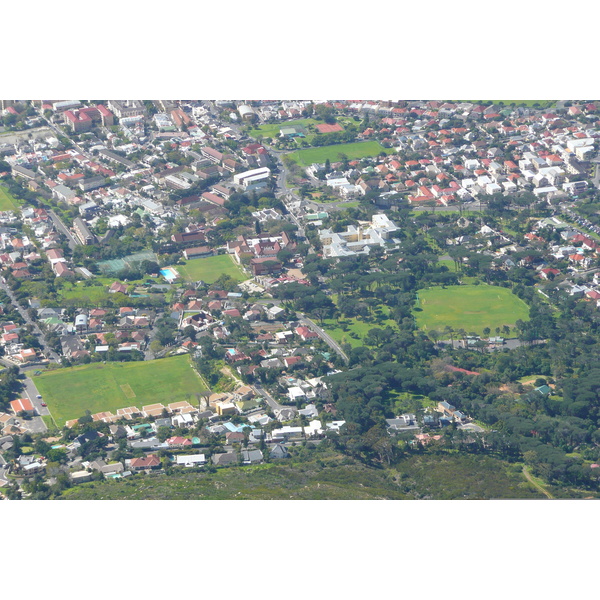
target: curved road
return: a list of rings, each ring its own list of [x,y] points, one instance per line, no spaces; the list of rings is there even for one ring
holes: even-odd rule
[[[338,354],[342,357],[347,364],[349,362],[349,358],[342,349],[340,345],[328,334],[324,330],[318,326],[310,319],[303,314],[298,312],[299,319],[304,325],[308,326],[314,330],[319,336],[322,339]]]

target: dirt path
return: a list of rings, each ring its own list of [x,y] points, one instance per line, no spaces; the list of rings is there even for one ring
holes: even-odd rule
[[[226,366],[220,369],[221,372],[226,375],[233,379],[236,383],[243,384],[243,381],[236,376],[230,368]]]
[[[527,480],[536,488],[541,492],[549,499],[554,499],[553,495],[549,492],[541,485],[534,481],[527,467],[527,466],[523,465],[523,473]]]

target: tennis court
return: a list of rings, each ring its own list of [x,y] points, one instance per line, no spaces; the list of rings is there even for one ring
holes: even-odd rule
[[[132,268],[136,263],[140,263],[145,260],[156,262],[158,259],[156,254],[151,251],[144,251],[133,254],[117,259],[112,259],[98,262],[99,269],[106,275],[113,275],[126,268]]]

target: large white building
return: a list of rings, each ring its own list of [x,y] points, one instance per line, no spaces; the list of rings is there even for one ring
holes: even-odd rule
[[[109,100],[107,104],[108,108],[120,119],[124,117],[139,116],[145,116],[147,111],[142,101],[138,100]]]
[[[234,184],[242,187],[247,191],[267,186],[271,172],[268,167],[263,167],[251,170],[236,174],[233,177]]]
[[[238,111],[242,119],[247,121],[251,121],[255,119],[257,115],[253,108],[245,104],[241,104],[243,105],[238,106]]]
[[[400,229],[384,214],[375,214],[370,223],[361,223],[357,226],[349,225],[345,231],[337,233],[329,229],[320,230],[320,240],[323,246],[323,256],[328,257],[337,257],[350,256],[358,254],[369,254],[370,247],[377,246],[385,247],[399,243],[400,241],[392,236]]]

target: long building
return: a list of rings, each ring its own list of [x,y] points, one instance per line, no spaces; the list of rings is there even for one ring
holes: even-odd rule
[[[90,245],[96,243],[96,237],[89,229],[85,222],[79,217],[76,217],[73,222],[73,228],[77,237],[83,245]]]
[[[260,168],[247,171],[234,175],[233,180],[235,185],[241,186],[246,190],[256,189],[267,185],[272,171],[267,167],[262,167]]]
[[[141,116],[139,115],[145,116],[147,112],[144,103],[138,100],[109,100],[107,104],[109,109],[120,119],[124,117]]]

